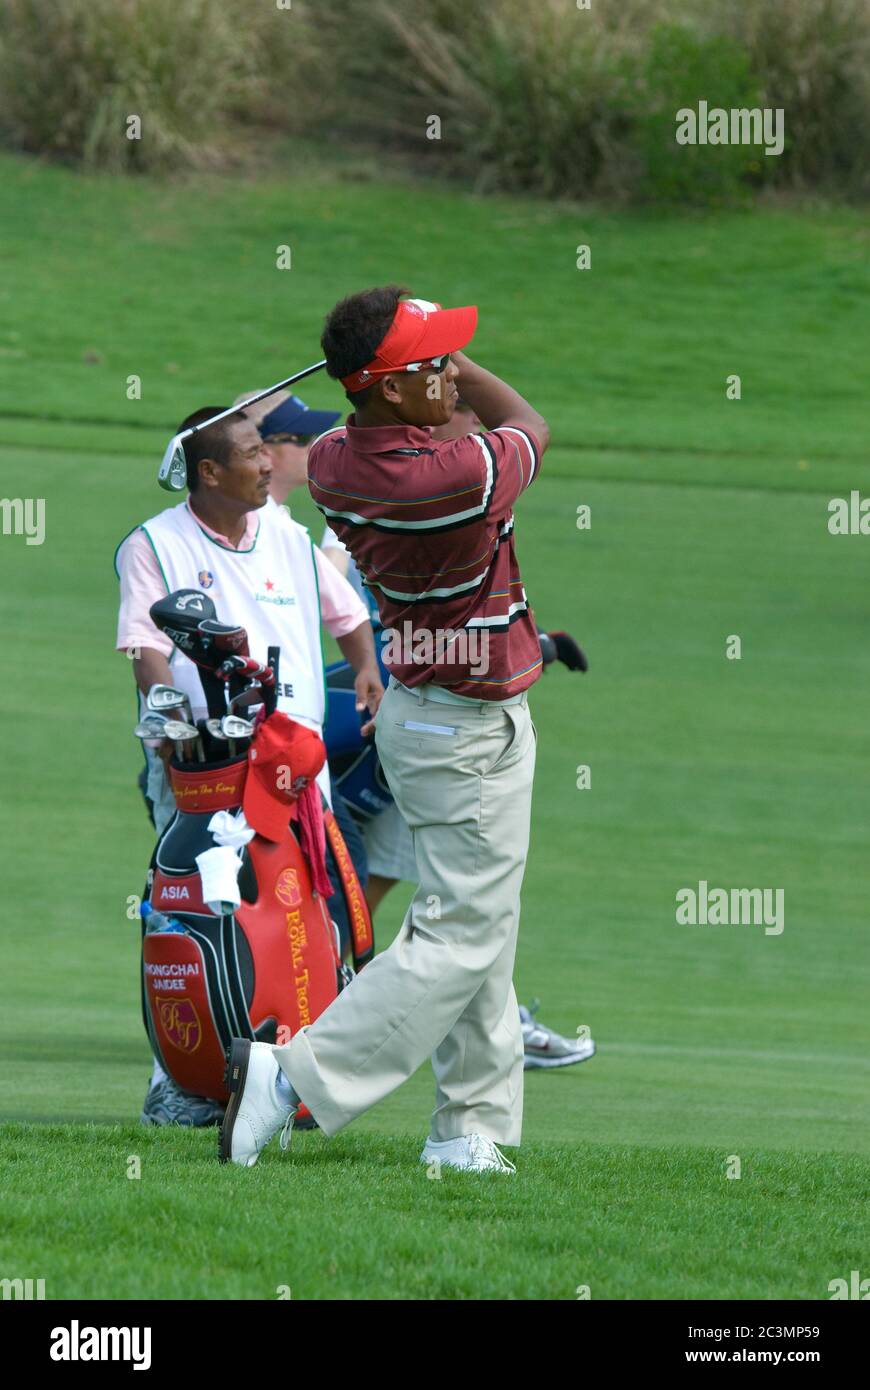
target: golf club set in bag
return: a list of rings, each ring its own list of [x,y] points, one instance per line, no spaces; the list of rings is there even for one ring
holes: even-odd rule
[[[267,666],[250,657],[246,630],[219,621],[211,598],[197,589],[173,592],[150,608],[152,619],[197,670],[209,717],[195,721],[188,695],[172,686],[153,685],[135,735],[142,739],[169,739],[175,748],[167,767],[177,810],[154,850],[142,905],[142,987],[145,1024],[156,1055],[174,1082],[185,1092],[226,1102],[225,1059],[232,1037],[281,1044],[316,1019],[374,954],[371,917],[344,839],[315,777],[325,761],[325,745],[316,733],[277,709],[278,649],[270,648]],[[332,888],[325,867],[325,843],[330,843],[351,928],[351,964],[343,961],[338,931],[327,910]]]

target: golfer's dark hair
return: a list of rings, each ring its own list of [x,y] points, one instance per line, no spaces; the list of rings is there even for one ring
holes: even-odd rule
[[[370,362],[391,325],[401,298],[411,293],[407,288],[395,284],[363,291],[348,297],[338,303],[327,317],[321,340],[328,376],[339,379],[363,368]],[[362,407],[369,398],[372,387],[359,391],[346,390],[345,394],[355,408]]]
[[[248,418],[240,411],[189,437],[182,442],[186,463],[187,487],[189,492],[195,492],[199,486],[199,463],[206,458],[228,465],[232,446],[231,430],[234,424]],[[178,427],[176,433],[180,433],[222,412],[227,407],[221,406],[201,407],[188,416]]]

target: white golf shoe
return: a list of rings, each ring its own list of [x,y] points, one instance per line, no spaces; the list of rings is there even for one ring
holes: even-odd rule
[[[286,1150],[289,1146],[296,1109],[281,1098],[276,1085],[281,1072],[270,1045],[241,1039],[234,1039],[229,1050],[225,1082],[231,1093],[220,1132],[219,1157],[221,1162],[231,1161],[241,1166],[251,1167],[256,1163],[260,1152],[280,1129],[282,1150]]]
[[[515,1165],[503,1155],[493,1141],[484,1135],[474,1134],[443,1141],[427,1140],[420,1157],[420,1162],[428,1164],[435,1162],[439,1165],[470,1172],[496,1171],[504,1173],[512,1173],[516,1171]]]

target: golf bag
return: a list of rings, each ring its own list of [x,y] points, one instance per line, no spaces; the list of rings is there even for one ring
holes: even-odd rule
[[[143,1000],[146,1026],[152,1045],[165,1070],[182,1090],[224,1102],[229,1097],[224,1082],[225,1055],[232,1036],[280,1044],[317,1018],[353,977],[353,971],[341,961],[336,932],[323,897],[313,890],[310,872],[291,821],[284,839],[277,843],[255,835],[243,850],[239,884],[241,906],[233,913],[215,916],[204,901],[195,857],[214,845],[208,825],[215,811],[237,811],[242,803],[249,762],[243,758],[219,764],[170,763],[170,774],[178,811],[156,847],[148,877],[148,897],[152,911],[146,916],[142,948]],[[360,969],[373,955],[371,918],[346,847],[331,811],[324,804],[324,827],[338,866],[352,930],[353,968]]]
[[[192,1094],[226,1102],[225,1057],[233,1037],[282,1045],[321,1014],[354,976],[343,960],[339,935],[326,907],[331,885],[325,866],[324,841],[329,841],[348,915],[354,970],[363,967],[375,951],[370,913],[343,836],[316,780],[326,753],[321,737],[277,708],[280,647],[268,648],[268,666],[250,657],[246,629],[219,621],[211,598],[200,590],[180,589],[151,605],[151,618],[196,668],[210,718],[192,723],[190,695],[180,688],[156,684],[148,692],[149,715],[136,726],[137,738],[164,737],[176,745],[169,772],[176,809],[152,856],[143,903],[142,984],[144,1021],[156,1056],[179,1088]],[[239,716],[239,705],[263,707],[253,720]],[[188,719],[166,719],[166,710],[188,711]],[[293,760],[293,780],[289,788],[281,778]],[[200,761],[184,759],[194,742]]]

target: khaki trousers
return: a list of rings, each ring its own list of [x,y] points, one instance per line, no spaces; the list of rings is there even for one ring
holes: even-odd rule
[[[527,856],[536,738],[525,695],[517,705],[436,703],[390,680],[376,718],[376,745],[390,789],[413,837],[420,882],[395,942],[369,964],[316,1021],[273,1050],[278,1063],[325,1133],[330,1136],[389,1094],[431,1056],[437,1086],[430,1137],[439,1141],[477,1132],[506,1145],[519,1145],[522,1125],[523,1041],[512,978],[520,912],[520,890]]]

